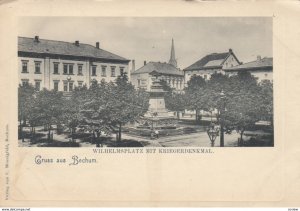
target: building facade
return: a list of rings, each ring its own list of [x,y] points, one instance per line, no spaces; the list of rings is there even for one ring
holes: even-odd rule
[[[188,82],[193,75],[197,75],[202,77],[206,80],[210,79],[211,74],[216,73],[220,73],[225,74],[225,73],[224,69],[227,68],[236,66],[241,64],[233,52],[230,48],[229,51],[224,53],[213,53],[205,56],[196,62],[184,69],[183,70],[184,72],[185,84]]]
[[[133,85],[137,88],[141,88],[150,91],[151,86],[154,80],[157,78],[157,79],[166,81],[171,88],[178,91],[183,89],[184,87],[184,81],[183,72],[171,65],[167,63],[155,62],[149,62],[144,65],[144,66],[132,73],[131,74],[131,81]]]
[[[261,56],[257,56],[257,60],[245,63],[237,66],[224,69],[225,73],[230,76],[235,75],[240,71],[247,71],[251,73],[257,80],[259,82],[260,82],[264,80],[268,80],[273,82],[273,58],[267,58],[269,57],[261,58]]]
[[[152,62],[146,63],[146,61],[144,62],[144,66],[136,70],[133,69],[132,73],[131,71],[131,81],[133,85],[137,88],[141,88],[150,91],[151,86],[153,82],[157,79],[166,81],[168,85],[176,91],[181,91],[184,87],[184,76],[183,71],[182,71],[178,68],[177,67],[177,62],[175,58],[175,53],[174,42],[172,38],[172,42],[170,59],[168,63],[164,62]],[[135,66],[133,63],[133,67]]]
[[[77,86],[89,86],[93,80],[99,81],[104,80],[108,82],[113,81],[123,72],[127,72],[129,75],[128,63],[131,61],[122,57],[101,49],[98,41],[95,46],[87,44],[83,44],[76,40],[74,43],[42,39],[36,36],[34,38],[18,37],[18,65],[19,69],[18,73],[19,77],[19,83],[22,84],[29,83],[35,86],[38,91],[44,88],[58,90],[56,91],[70,92]]]

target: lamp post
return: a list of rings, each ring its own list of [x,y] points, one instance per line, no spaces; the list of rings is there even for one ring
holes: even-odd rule
[[[220,112],[220,147],[224,147],[224,120],[225,104],[225,99],[226,97],[223,91],[223,89],[220,94],[221,105]]]
[[[208,128],[207,133],[210,139],[211,143],[211,147],[214,147],[214,142],[216,138],[219,134],[219,129],[215,127],[216,126],[212,123],[211,122],[211,126]]]

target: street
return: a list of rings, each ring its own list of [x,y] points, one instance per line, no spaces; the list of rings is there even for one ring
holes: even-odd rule
[[[151,147],[155,146],[159,147],[211,147],[211,143],[208,136],[206,132],[200,132],[196,133],[181,135],[166,137],[162,137],[158,139],[152,140],[129,135],[127,134],[122,136],[127,139],[129,139],[151,143],[153,143],[149,145],[145,145],[145,147]],[[232,134],[225,134],[224,138],[225,140],[225,147],[233,147],[237,146],[237,140],[239,136],[239,134],[234,131]],[[218,136],[215,141],[215,147],[219,147],[220,145],[220,140],[219,136]]]
[[[195,133],[164,137],[160,137],[157,139],[152,139],[144,137],[138,136],[133,135],[125,133],[122,134],[122,140],[134,141],[144,147],[211,147],[211,143],[208,136],[206,132],[197,132]],[[240,135],[237,132],[233,131],[232,134],[224,134],[225,147],[238,147],[237,141]],[[59,135],[53,130],[53,136],[54,140],[58,143],[64,144],[69,144],[69,139],[63,134]],[[28,139],[25,139],[25,142],[22,142],[19,138],[19,146],[29,146],[33,147],[43,145],[47,145],[47,143],[40,142],[34,143],[30,143]],[[78,139],[74,142],[77,143],[79,147],[94,147],[95,145],[88,142],[83,141],[80,139]],[[214,147],[220,147],[220,136],[218,136],[215,141]],[[43,131],[42,128],[39,128],[38,133],[46,137],[48,131]],[[244,140],[247,140],[249,138],[246,136],[244,136]],[[112,142],[115,142],[113,135],[112,137]],[[109,147],[108,145],[104,144],[104,147]]]

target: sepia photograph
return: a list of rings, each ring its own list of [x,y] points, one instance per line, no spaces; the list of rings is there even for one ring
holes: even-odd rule
[[[18,147],[211,147],[274,147],[273,78],[273,21],[271,17],[58,17],[40,17],[19,17],[18,24],[17,52],[18,58],[18,94]]]

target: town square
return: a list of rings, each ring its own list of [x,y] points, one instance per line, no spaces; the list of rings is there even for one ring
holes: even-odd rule
[[[18,142],[20,147],[95,147],[99,148],[114,147],[274,147],[272,27],[272,18],[235,18],[105,18],[72,20],[68,18],[50,18],[40,21],[50,23],[38,30],[39,19],[27,18],[20,30],[18,39]],[[81,34],[75,29],[74,33],[67,31],[60,34],[53,28],[65,26],[70,27],[78,24],[89,33]]]

